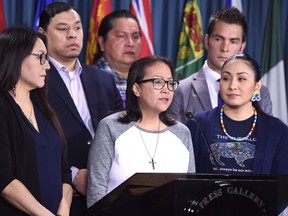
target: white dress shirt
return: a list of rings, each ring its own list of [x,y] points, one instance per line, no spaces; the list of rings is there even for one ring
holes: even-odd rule
[[[218,95],[220,88],[220,84],[218,80],[221,78],[220,74],[214,71],[208,66],[207,61],[205,61],[203,68],[203,70],[205,74],[206,79],[208,87],[210,98],[212,105],[213,109],[214,108],[218,106]]]

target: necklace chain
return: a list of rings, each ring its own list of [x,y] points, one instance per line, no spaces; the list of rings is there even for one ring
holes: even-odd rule
[[[31,108],[29,117],[25,114],[22,108],[18,102],[17,103],[15,90],[17,88],[13,87],[14,89],[14,91],[13,89],[11,94],[9,91],[10,95],[12,94],[12,96],[17,104],[19,105],[22,111],[22,112],[27,119],[28,119],[30,123],[34,126],[34,124],[32,118],[33,108],[33,104],[31,101]]]
[[[158,128],[157,137],[155,149],[152,157],[148,149],[143,137],[140,129],[138,123],[136,123],[136,125],[138,129],[140,136],[145,147],[146,151],[148,154],[151,160],[151,161],[148,162],[152,164],[152,169],[155,170],[155,166],[156,162],[154,160],[157,150],[159,139],[160,122],[160,121],[159,119],[159,124]]]
[[[251,129],[250,130],[247,136],[240,138],[236,138],[232,136],[231,136],[228,134],[226,129],[224,123],[223,117],[224,105],[223,105],[220,111],[220,123],[222,127],[222,129],[225,135],[232,140],[239,141],[243,141],[249,138],[253,132],[256,125],[257,119],[257,112],[255,108],[254,109],[254,118]]]
[[[33,120],[32,119],[33,105],[32,103],[31,107],[30,116],[29,115],[28,119],[33,126],[34,126]]]
[[[34,124],[32,118],[33,108],[33,104],[31,104],[31,108],[29,117],[25,114],[22,108],[20,107],[21,108],[23,113],[24,113],[24,115],[33,126],[34,126]]]

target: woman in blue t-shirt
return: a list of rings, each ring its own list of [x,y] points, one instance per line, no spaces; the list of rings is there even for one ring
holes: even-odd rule
[[[187,124],[191,132],[195,154],[196,172],[201,173],[240,174],[263,174],[288,175],[288,142],[288,127],[283,122],[276,118],[266,114],[260,109],[257,102],[261,100],[260,89],[262,84],[260,68],[255,60],[245,54],[238,54],[228,59],[222,67],[220,85],[220,92],[224,105],[207,112],[195,115],[195,119],[199,123],[200,127],[191,119]],[[201,135],[201,127],[205,133]],[[204,136],[208,139],[205,141]]]

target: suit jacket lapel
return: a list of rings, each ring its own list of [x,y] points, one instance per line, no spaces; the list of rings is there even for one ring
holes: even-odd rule
[[[90,109],[90,107],[94,107],[94,108],[98,107],[99,103],[97,102],[99,102],[98,98],[102,96],[97,94],[99,94],[99,92],[95,90],[95,91],[92,89],[96,89],[95,86],[96,85],[97,87],[98,83],[98,80],[95,79],[95,74],[92,76],[90,76],[91,73],[89,72],[90,68],[84,65],[82,65],[83,70],[80,77],[81,77],[82,84],[86,97],[86,99],[92,122],[93,128],[96,129],[96,126],[97,122],[96,122],[98,114],[97,109]],[[92,71],[92,73],[96,73],[99,71]]]
[[[192,86],[194,86],[194,88],[196,95],[197,95],[201,105],[202,106],[204,110],[208,110],[212,109],[212,104],[210,98],[210,96],[207,84],[205,77],[205,75],[203,71],[203,69],[201,69],[197,75],[197,76],[194,77],[192,81]]]
[[[85,125],[78,111],[70,94],[64,82],[56,69],[53,64],[50,64],[51,69],[49,70],[48,75],[48,79],[49,85],[51,85],[59,95],[62,99],[65,104],[67,105],[67,109],[72,112],[75,117],[84,125]]]

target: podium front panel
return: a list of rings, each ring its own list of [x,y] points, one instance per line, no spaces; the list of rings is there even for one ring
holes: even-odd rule
[[[212,216],[216,215],[227,216],[231,215],[236,216],[244,215],[263,216],[277,215],[278,203],[278,182],[277,178],[270,176],[249,176],[190,174],[152,173],[138,173],[133,176],[98,202],[88,209],[82,216],[116,216],[123,215],[128,216],[132,215],[143,216],[183,216],[195,215],[200,216]]]

